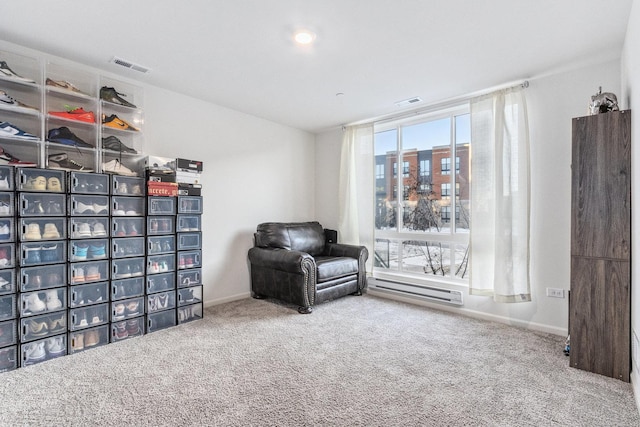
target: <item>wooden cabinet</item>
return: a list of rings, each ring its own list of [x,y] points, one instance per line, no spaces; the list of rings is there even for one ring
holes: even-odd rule
[[[630,262],[631,240],[631,112],[627,110],[576,118],[572,121],[572,188],[571,211],[571,270],[570,331],[571,343],[570,366],[630,382],[631,361],[630,326],[631,269]]]

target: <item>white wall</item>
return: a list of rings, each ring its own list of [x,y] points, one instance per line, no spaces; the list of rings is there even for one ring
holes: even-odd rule
[[[621,101],[622,106],[632,110],[632,143],[631,147],[632,155],[632,272],[632,341],[636,334],[640,334],[640,281],[637,277],[640,273],[640,184],[640,151],[637,146],[640,133],[640,81],[640,55],[638,51],[640,44],[640,5],[639,1],[634,1],[628,24],[622,61],[622,79],[623,95]],[[639,354],[633,354],[633,358],[631,380],[633,384],[637,404],[640,408],[640,369],[635,368],[640,361]],[[637,346],[634,344],[633,348],[637,350]]]
[[[462,309],[440,304],[440,308],[457,311],[461,310],[473,315],[564,335],[567,331],[568,299],[546,298],[546,286],[569,290],[570,270],[571,118],[586,115],[590,97],[602,85],[603,91],[620,92],[620,66],[618,61],[612,61],[530,79],[530,86],[526,91],[530,121],[532,174],[531,179],[532,200],[531,231],[531,276],[533,292],[532,303],[496,304],[491,299],[469,295],[463,287],[465,304]],[[318,136],[316,140],[316,201],[318,217],[325,226],[333,227],[337,225],[337,181],[333,179],[320,179],[320,169],[323,176],[338,176],[341,135],[341,131],[332,131]]]
[[[203,184],[204,209],[203,220],[203,274],[205,303],[211,304],[248,296],[250,291],[250,284],[247,251],[253,244],[253,234],[259,222],[309,220],[314,218],[314,177],[315,137],[311,134],[199,100],[88,67],[0,40],[0,49],[66,64],[76,69],[129,81],[144,88],[145,136],[144,153],[166,157],[179,157],[204,161]]]

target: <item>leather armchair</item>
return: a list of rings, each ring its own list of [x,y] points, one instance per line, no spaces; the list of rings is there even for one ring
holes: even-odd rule
[[[298,306],[298,311],[304,314],[312,312],[312,307],[317,303],[351,294],[361,295],[366,286],[366,276],[365,263],[369,254],[365,247],[327,242],[324,229],[318,222],[278,223],[271,222],[258,225],[255,235],[255,246],[249,250],[249,258],[251,269],[252,294],[254,298],[272,297]]]

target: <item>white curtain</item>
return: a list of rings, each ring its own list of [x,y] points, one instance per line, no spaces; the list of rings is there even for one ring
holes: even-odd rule
[[[492,296],[496,302],[525,302],[531,300],[529,273],[529,234],[530,212],[529,155],[529,134],[524,90],[519,87],[500,91],[471,100],[472,159],[471,164],[471,232],[470,236],[471,258],[470,294]]]
[[[374,214],[373,189],[373,123],[363,125],[346,127],[343,133],[340,170],[339,191],[339,242],[347,244],[362,245],[366,246],[370,254],[367,263],[367,271],[371,271],[373,252],[373,218]]]

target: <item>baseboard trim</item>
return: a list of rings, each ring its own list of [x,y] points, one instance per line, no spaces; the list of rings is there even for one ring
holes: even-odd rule
[[[519,320],[469,309],[463,307],[446,305],[415,298],[400,295],[392,291],[383,291],[370,286],[367,290],[369,294],[408,303],[427,307],[444,311],[462,314],[466,316],[483,320],[487,320],[535,331],[549,333],[560,336],[566,337],[568,332],[566,329],[538,323]]]
[[[227,297],[210,300],[204,302],[204,306],[205,308],[226,303],[244,299],[251,297],[251,292],[244,292],[239,294],[238,294]]]

